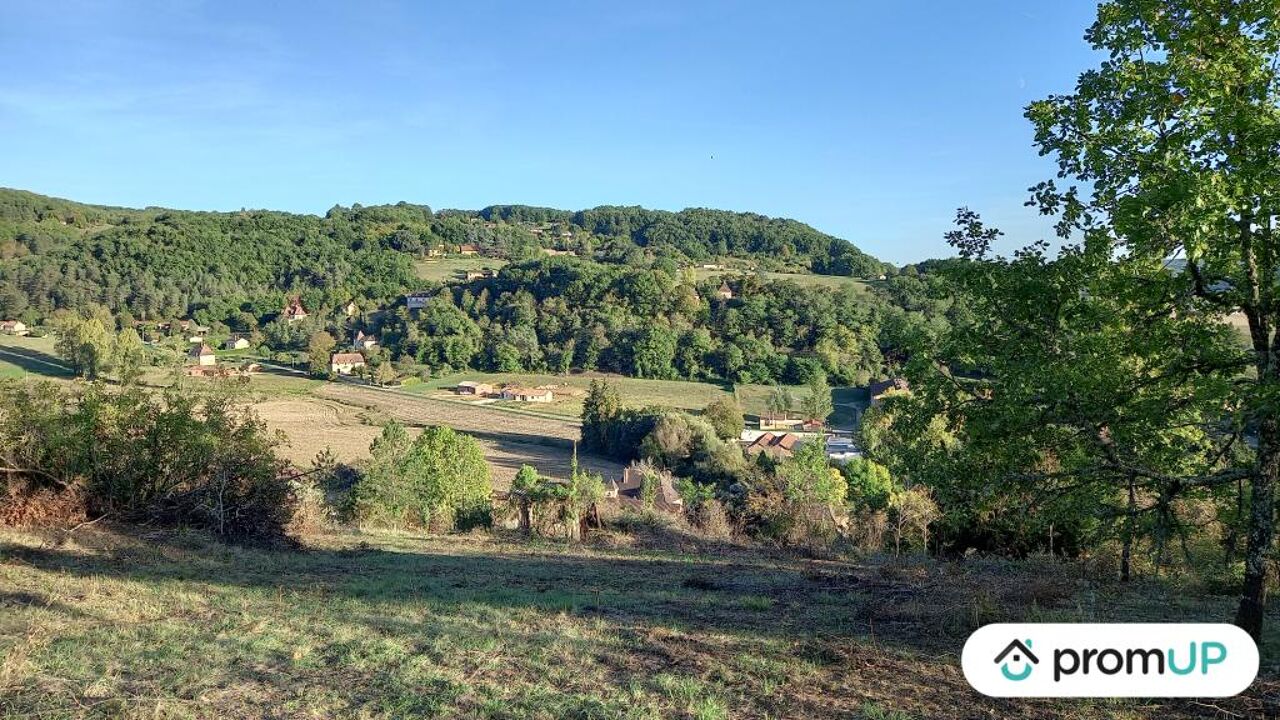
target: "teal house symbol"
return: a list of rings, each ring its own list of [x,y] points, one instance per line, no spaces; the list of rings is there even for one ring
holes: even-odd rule
[[[1039,660],[1030,649],[1031,641],[1029,638],[1025,643],[1020,640],[1013,640],[995,659],[995,663],[1001,664],[1001,672],[1006,679],[1013,681],[1025,680],[1031,673],[1035,664],[1038,664]],[[1016,672],[1010,669],[1011,664],[1016,665],[1022,665],[1021,669]]]

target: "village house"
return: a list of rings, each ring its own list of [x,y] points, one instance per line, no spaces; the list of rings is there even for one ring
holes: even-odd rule
[[[721,300],[731,300],[734,296],[732,289],[728,286],[727,282],[722,282],[719,288],[716,292],[716,297]]]
[[[356,369],[365,367],[365,360],[362,354],[353,352],[351,353],[336,353],[331,356],[331,361],[330,368],[333,373],[341,375],[351,375]]]
[[[358,350],[369,350],[377,347],[378,343],[377,339],[370,335],[365,334],[362,330],[358,330],[353,337],[352,342],[353,349]]]
[[[549,256],[576,256],[576,252],[572,250],[563,250],[551,248],[544,248],[544,253]]]
[[[421,310],[427,303],[431,297],[431,293],[410,293],[405,296],[406,307],[410,310]]]
[[[653,502],[653,509],[666,512],[678,513],[683,511],[683,500],[675,489],[674,478],[669,471],[648,467],[641,463],[634,461],[624,469],[620,481],[610,480],[606,482],[606,498],[615,499],[622,505],[643,510],[644,498],[644,479],[646,472],[656,475],[657,482]]]
[[[300,297],[294,296],[287,301],[285,306],[282,311],[281,316],[288,322],[292,323],[306,318],[308,314],[301,302]]]
[[[870,406],[875,406],[879,405],[887,394],[895,392],[904,392],[909,391],[909,384],[904,378],[895,378],[887,380],[872,383],[869,387]]]
[[[251,343],[249,339],[241,335],[233,335],[224,342],[224,349],[229,350],[240,350],[249,348]]]
[[[481,397],[493,395],[495,390],[492,384],[473,381],[461,381],[455,387],[455,393],[459,395],[469,395]]]
[[[16,336],[25,336],[29,334],[28,328],[22,321],[16,320],[7,320],[0,323],[0,333]]]
[[[469,282],[473,280],[497,277],[497,271],[490,268],[484,268],[477,270],[469,270],[464,273],[465,280]]]
[[[465,256],[473,256],[478,255],[479,251],[478,247],[473,244],[463,244],[459,246],[459,254]]]
[[[783,459],[791,457],[801,441],[799,436],[791,433],[776,434],[771,432],[765,432],[745,447],[745,452],[750,455],[755,455],[763,453],[774,459]]]
[[[508,400],[520,402],[550,402],[555,398],[551,390],[539,388],[532,388],[508,385],[502,388],[500,396],[503,400]]]
[[[353,317],[359,314],[360,310],[359,306],[355,302],[354,300],[350,300],[343,308],[344,314],[348,317]]]
[[[188,353],[188,359],[195,365],[208,367],[216,365],[217,361],[216,355],[213,349],[205,343],[192,346]]]

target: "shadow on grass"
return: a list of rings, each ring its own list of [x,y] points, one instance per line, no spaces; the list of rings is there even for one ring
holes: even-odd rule
[[[32,374],[37,375],[55,377],[72,377],[75,373],[55,356],[35,349],[13,346],[2,346],[0,350],[0,361],[12,364]]]

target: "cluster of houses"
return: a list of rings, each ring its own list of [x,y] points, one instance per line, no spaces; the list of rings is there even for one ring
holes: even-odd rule
[[[862,455],[851,434],[828,430],[821,421],[766,417],[760,418],[759,429],[744,430],[739,440],[745,452],[751,456],[763,454],[775,460],[781,460],[791,457],[799,446],[807,442],[824,441],[828,460],[837,464],[843,464]],[[872,407],[879,406],[888,394],[909,391],[909,385],[905,379],[894,378],[871,384],[869,388],[869,400]]]
[[[469,381],[462,381],[454,389],[455,394],[483,398],[492,398],[511,401],[533,403],[545,403],[554,401],[554,394],[552,390],[545,388],[536,388],[509,384],[498,387],[488,383]]]
[[[0,334],[15,336],[26,336],[30,332],[28,326],[20,320],[6,320],[0,322]]]

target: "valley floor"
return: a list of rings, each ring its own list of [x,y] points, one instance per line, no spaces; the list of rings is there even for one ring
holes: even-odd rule
[[[1155,582],[1125,588],[1085,579],[1079,566],[1047,562],[849,562],[805,559],[754,548],[709,544],[673,531],[642,527],[632,535],[603,535],[584,548],[480,534],[438,537],[352,533],[309,539],[302,550],[228,549],[194,533],[158,532],[138,538],[109,527],[89,526],[68,534],[0,530],[0,718],[325,718],[329,717],[644,718],[1122,718],[1261,717],[1280,689],[1270,668],[1246,696],[1225,701],[1149,703],[1126,701],[1009,702],[980,697],[966,686],[956,659],[965,636],[977,625],[1002,620],[1201,619],[1230,617],[1231,597],[1192,598]]]

